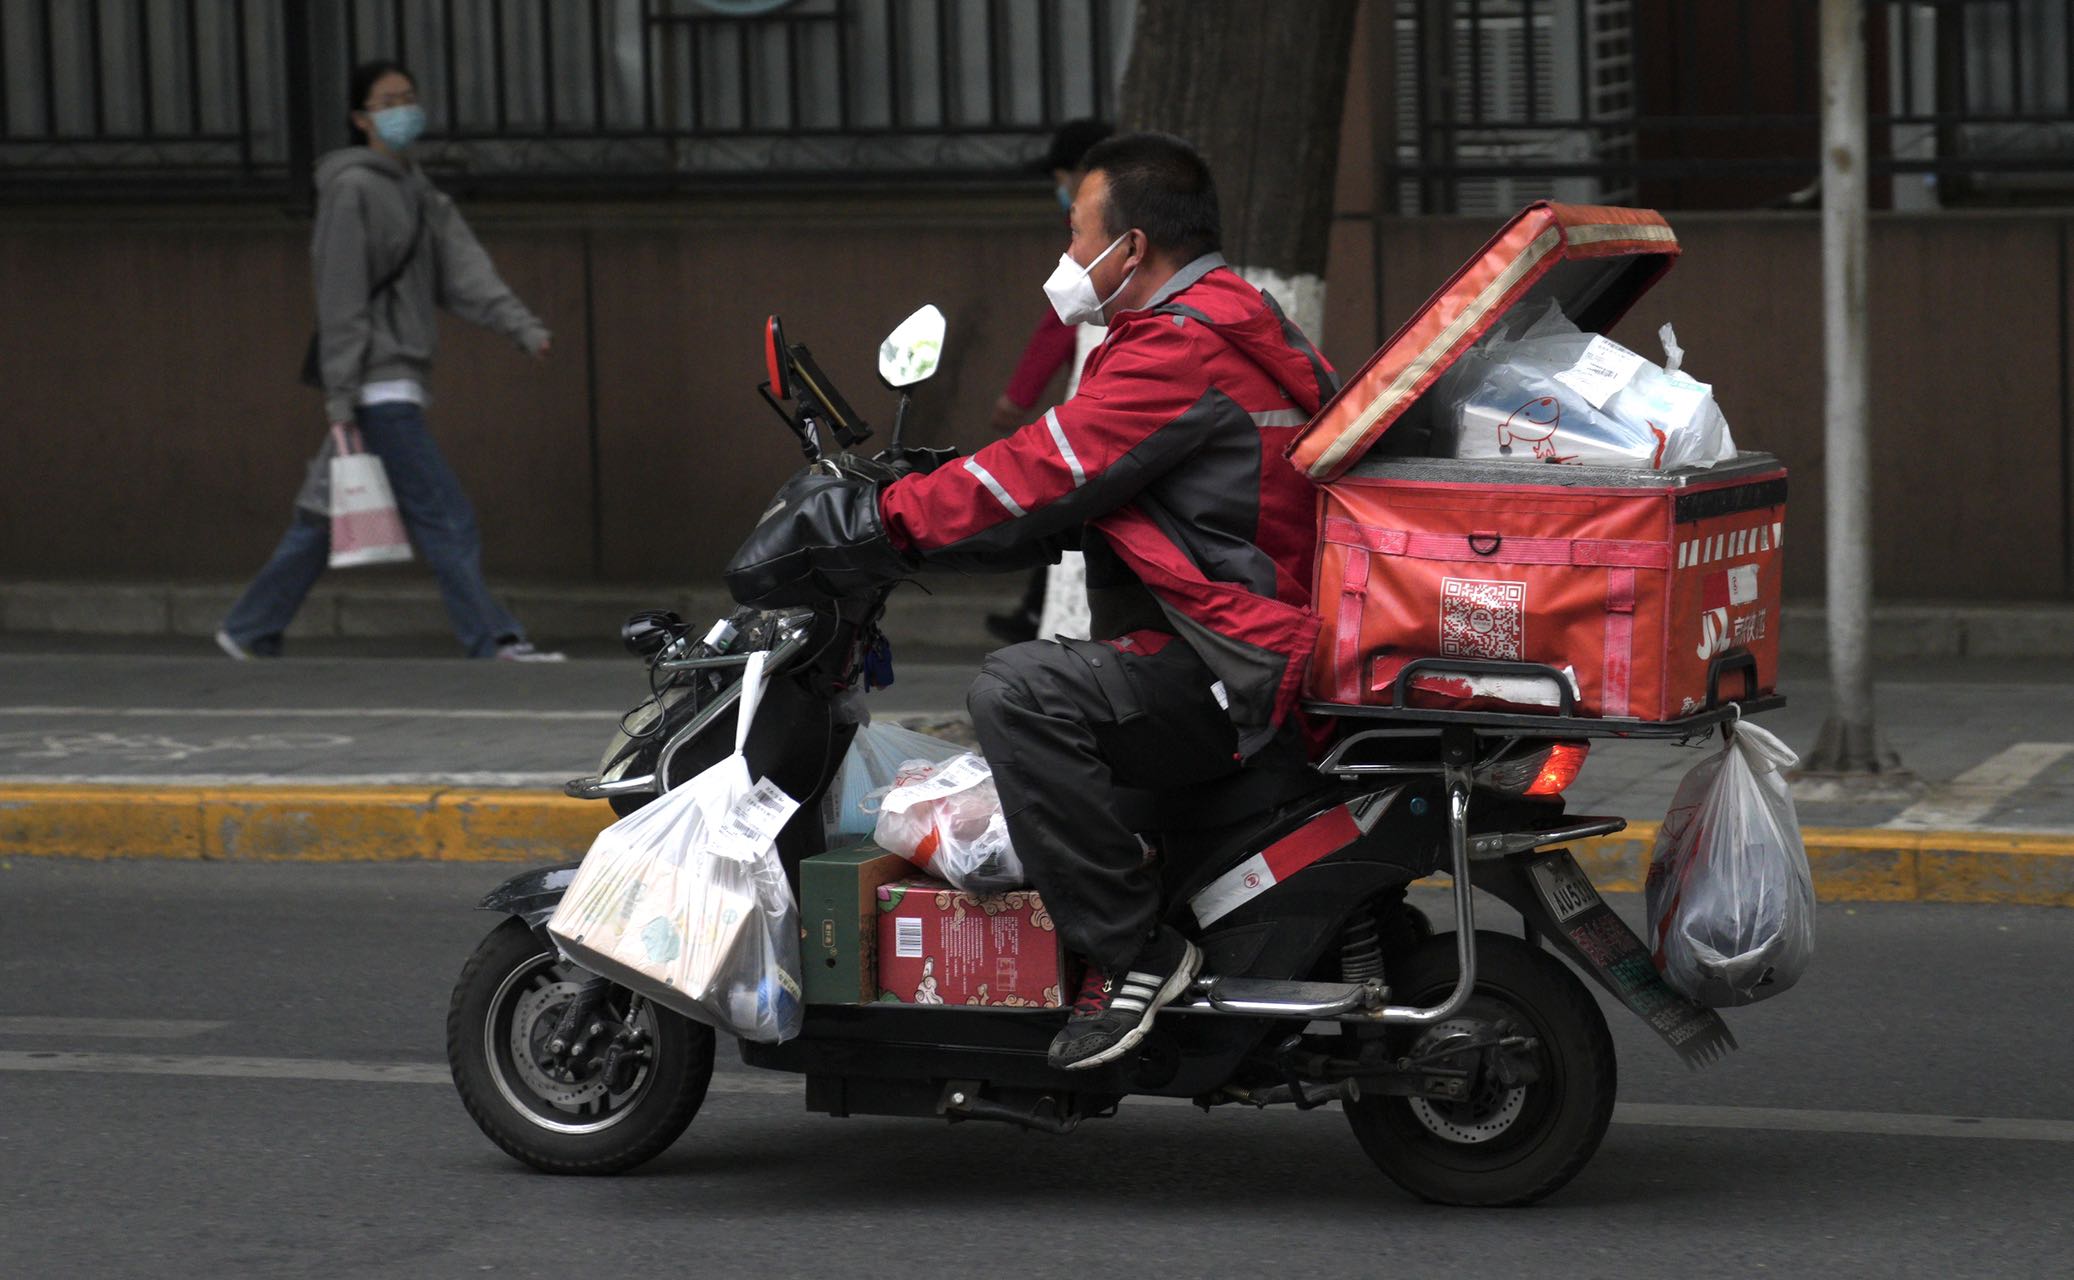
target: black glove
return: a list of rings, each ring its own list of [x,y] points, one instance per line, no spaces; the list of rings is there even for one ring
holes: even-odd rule
[[[893,469],[899,476],[918,473],[926,475],[959,457],[961,453],[954,447],[928,448],[904,447],[883,449],[872,461]]]
[[[764,609],[823,604],[831,600],[860,599],[885,583],[912,576],[917,562],[893,546],[881,523],[878,506],[881,482],[862,473],[868,469],[839,464],[833,469],[823,462],[799,472],[786,482],[724,572],[731,594],[738,603]]]

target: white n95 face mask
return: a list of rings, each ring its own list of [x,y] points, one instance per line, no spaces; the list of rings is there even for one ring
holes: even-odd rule
[[[1063,324],[1104,323],[1103,309],[1126,289],[1135,274],[1135,267],[1106,299],[1096,296],[1090,273],[1128,236],[1127,232],[1114,241],[1091,263],[1083,268],[1070,257],[1070,253],[1062,253],[1059,263],[1042,287],[1056,315]]]

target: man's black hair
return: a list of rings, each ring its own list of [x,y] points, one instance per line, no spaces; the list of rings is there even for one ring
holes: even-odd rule
[[[1104,172],[1107,182],[1106,234],[1112,239],[1134,227],[1142,230],[1153,247],[1184,262],[1221,249],[1221,215],[1210,169],[1195,148],[1180,138],[1160,133],[1138,133],[1110,138],[1091,147],[1080,165],[1084,173]]]
[[[348,126],[355,144],[365,146],[369,141],[367,134],[350,120],[351,113],[367,111],[367,101],[375,84],[387,74],[399,74],[411,81],[414,91],[416,86],[416,77],[400,62],[388,59],[374,59],[359,64],[352,69],[349,78]]]
[[[1048,174],[1055,170],[1075,171],[1079,168],[1088,150],[1114,133],[1113,126],[1104,121],[1090,118],[1069,121],[1059,126],[1052,136],[1047,154],[1032,166],[1036,171]]]

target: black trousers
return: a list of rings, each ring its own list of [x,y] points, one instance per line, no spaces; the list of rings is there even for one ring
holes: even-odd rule
[[[1114,800],[1117,787],[1152,790],[1209,782],[1239,771],[1235,732],[1212,687],[1216,679],[1185,642],[1162,633],[1139,632],[1112,642],[1027,642],[1002,649],[987,657],[967,697],[977,738],[993,771],[1014,848],[1069,946],[1110,976],[1125,973],[1158,923],[1159,879],[1134,832],[1116,815]]]

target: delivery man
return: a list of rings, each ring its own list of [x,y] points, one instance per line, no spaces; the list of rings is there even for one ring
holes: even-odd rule
[[[1229,269],[1220,255],[1220,212],[1209,168],[1189,144],[1165,134],[1114,137],[1090,149],[1069,218],[1071,242],[1044,289],[1062,323],[1107,322],[1108,338],[1089,356],[1077,396],[968,458],[887,482],[803,473],[790,482],[729,569],[730,585],[743,604],[778,603],[802,582],[884,582],[924,567],[1009,571],[1048,561],[1076,541],[1085,552],[1094,641],[1016,643],[987,657],[968,697],[976,734],[995,775],[1013,844],[1070,947],[1089,961],[1085,984],[1049,1058],[1059,1068],[1095,1067],[1129,1053],[1163,1007],[1187,991],[1201,964],[1200,950],[1159,918],[1159,881],[1137,836],[1114,811],[1117,787],[1158,790],[1227,777],[1286,728],[1318,627],[1310,608],[1315,492],[1282,453],[1337,385],[1332,369],[1270,299]]]

